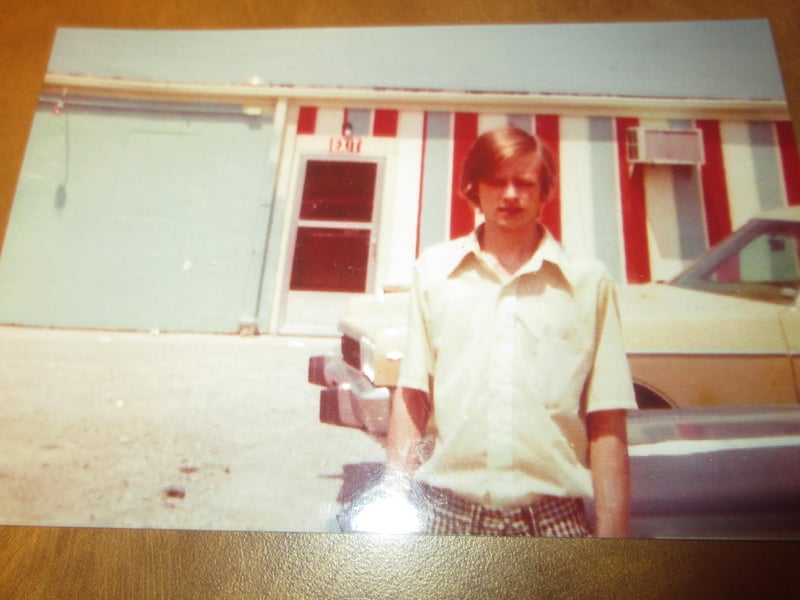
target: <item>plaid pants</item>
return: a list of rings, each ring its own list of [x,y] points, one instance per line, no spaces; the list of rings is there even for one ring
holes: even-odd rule
[[[491,509],[465,499],[445,489],[419,484],[419,492],[425,498],[423,516],[425,532],[436,534],[455,534],[560,537],[588,537],[591,533],[583,502],[580,498],[544,496],[530,505],[509,510]]]

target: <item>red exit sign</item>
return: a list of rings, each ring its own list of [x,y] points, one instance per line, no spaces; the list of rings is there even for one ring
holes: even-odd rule
[[[358,137],[346,136],[342,136],[340,137],[331,137],[329,143],[329,151],[332,153],[336,153],[357,154],[361,152],[362,139]]]

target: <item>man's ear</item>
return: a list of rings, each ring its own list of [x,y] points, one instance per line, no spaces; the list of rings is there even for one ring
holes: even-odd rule
[[[467,183],[460,189],[461,196],[466,200],[472,204],[477,205],[476,198],[475,187],[473,183]]]
[[[470,204],[472,208],[476,210],[481,211],[480,203],[477,192],[473,183],[468,183],[460,190],[460,194],[462,199]]]

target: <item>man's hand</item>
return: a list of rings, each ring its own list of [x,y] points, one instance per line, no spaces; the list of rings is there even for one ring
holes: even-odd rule
[[[406,487],[407,483],[420,461],[420,455],[424,430],[430,413],[430,406],[428,395],[424,392],[419,390],[403,388],[398,388],[394,393],[390,418],[387,442],[387,462],[386,483],[391,486],[401,488]]]
[[[593,478],[596,519],[596,534],[601,537],[616,537],[629,535],[630,487],[630,473],[627,449],[627,440],[625,410],[610,410],[590,413],[587,418],[587,430],[589,441],[589,459]]]

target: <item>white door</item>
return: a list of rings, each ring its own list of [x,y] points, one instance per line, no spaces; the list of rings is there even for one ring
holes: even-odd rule
[[[297,219],[290,245],[289,281],[284,322],[281,331],[285,333],[308,334],[335,334],[338,320],[352,295],[374,292],[376,232],[380,202],[383,160],[358,157],[328,157],[304,157],[296,193]]]

